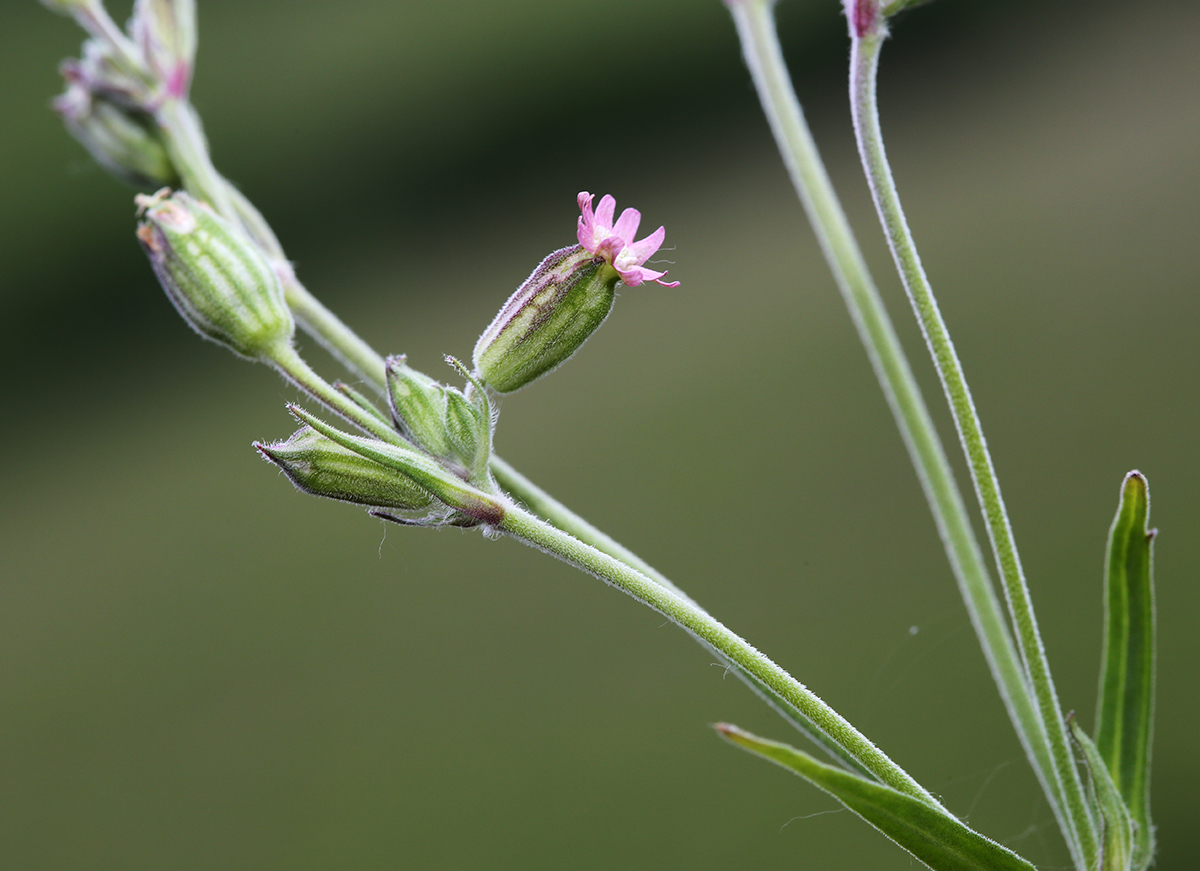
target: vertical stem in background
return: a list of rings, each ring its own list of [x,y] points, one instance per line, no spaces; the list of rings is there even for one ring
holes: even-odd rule
[[[1060,803],[1052,752],[1032,694],[945,453],[894,330],[821,161],[791,84],[776,36],[770,0],[727,0],[742,43],[745,57],[776,142],[886,396],[931,509],[967,610],[1002,698],[1022,744],[1057,814]]]
[[[901,206],[884,149],[877,111],[876,79],[879,51],[887,30],[881,20],[852,38],[851,77],[851,101],[856,138],[872,194],[896,263],[944,389],[969,466],[1014,623],[1019,647],[1035,696],[1045,736],[1049,741],[1058,798],[1056,810],[1078,864],[1091,868],[1098,854],[1097,835],[1070,744],[997,478],[963,370],[924,271]]]

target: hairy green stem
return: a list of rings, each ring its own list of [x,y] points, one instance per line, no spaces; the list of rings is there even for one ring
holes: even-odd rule
[[[1091,868],[1098,853],[1095,826],[1071,748],[998,481],[976,409],[959,360],[922,265],[902,208],[885,153],[878,116],[876,85],[879,52],[887,30],[880,26],[852,39],[851,96],[855,133],[871,192],[899,272],[942,383],[969,466],[1013,621],[1020,651],[1034,693],[1053,764],[1053,779],[1043,777],[1043,786],[1050,786],[1053,803],[1079,866]]]
[[[1026,752],[1044,784],[1054,784],[1054,767],[1042,722],[963,501],[944,450],[897,337],[820,158],[797,99],[781,53],[768,0],[728,0],[759,97],[785,163],[890,406],[933,515],[959,589],[1000,694]]]
[[[289,381],[333,411],[371,435],[392,444],[405,444],[404,440],[387,421],[369,412],[324,380],[296,351],[292,345],[288,344],[274,349],[266,361]]]
[[[154,114],[162,134],[163,143],[187,191],[198,199],[205,201],[219,214],[236,223],[239,219],[228,191],[229,184],[215,169],[211,161],[200,120],[193,106],[185,99],[167,97]]]
[[[686,630],[702,643],[742,669],[753,679],[787,702],[880,782],[925,802],[934,808],[948,814],[935,798],[848,722],[806,687],[767,657],[698,606],[623,562],[580,541],[557,527],[510,503],[497,527],[515,538],[553,555],[625,592]]]

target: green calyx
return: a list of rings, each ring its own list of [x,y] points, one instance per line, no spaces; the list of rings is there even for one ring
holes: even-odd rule
[[[143,219],[136,233],[165,292],[185,321],[200,334],[223,345],[242,357],[254,360],[268,359],[278,346],[290,344],[294,331],[294,322],[277,275],[254,244],[239,229],[185,193],[164,190],[152,196],[139,195],[136,200]]]
[[[507,301],[476,344],[473,356],[476,371],[488,387],[500,393],[512,392],[549,372],[567,360],[603,322],[612,308],[619,276],[610,264],[577,245],[555,251],[549,255]]]
[[[55,107],[62,117],[68,132],[88,150],[94,160],[119,179],[136,187],[152,189],[178,184],[178,176],[151,117],[143,112],[122,106],[77,85],[72,85],[55,102]]]
[[[266,445],[255,442],[255,447],[265,458],[279,466],[297,488],[310,494],[371,507],[398,510],[417,510],[429,507],[433,501],[432,495],[413,480],[346,448],[305,425],[284,442]]]
[[[408,366],[404,355],[387,358],[386,371],[389,404],[396,428],[412,443],[451,468],[464,479],[476,480],[486,476],[486,468],[490,453],[491,417],[486,395],[482,389],[473,390],[470,397],[462,391],[440,383]],[[450,363],[466,373],[454,359],[447,358]]]

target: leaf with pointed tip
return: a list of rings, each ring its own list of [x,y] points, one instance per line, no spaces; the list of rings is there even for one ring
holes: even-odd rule
[[[1155,613],[1152,568],[1152,544],[1156,531],[1148,529],[1149,499],[1147,480],[1135,470],[1126,475],[1116,516],[1110,532],[1105,582],[1105,611],[1106,615],[1095,746],[1132,817],[1134,825],[1133,869],[1146,869],[1152,860],[1155,845],[1149,807],[1149,789],[1155,677]]]
[[[760,738],[729,724],[716,724],[717,732],[728,741],[794,772],[836,798],[848,808],[934,871],[1034,871],[1034,866],[1013,852],[971,829],[940,807],[845,770],[824,763],[788,745]]]

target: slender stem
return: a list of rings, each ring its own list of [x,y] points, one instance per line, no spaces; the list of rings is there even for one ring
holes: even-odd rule
[[[229,184],[216,170],[211,161],[199,117],[187,99],[165,97],[154,114],[161,131],[164,145],[185,187],[192,195],[209,203],[217,213],[234,222],[239,220],[228,191]]]
[[[291,344],[274,348],[267,361],[293,384],[364,431],[390,444],[404,444],[402,437],[384,420],[364,409],[343,393],[337,390],[312,369]]]
[[[139,70],[143,69],[139,50],[124,32],[118,27],[99,0],[91,0],[75,9],[74,16],[79,25],[93,37],[103,43],[107,43],[117,54],[120,61],[130,70]]]
[[[1066,800],[1068,831],[1083,853],[1074,858],[1092,868],[1098,851],[1096,831],[1071,748],[998,481],[976,409],[959,360],[922,265],[902,209],[884,149],[878,117],[876,83],[879,53],[886,31],[879,26],[853,39],[851,66],[851,93],[854,124],[859,150],[879,215],[897,266],[942,383],[969,465],[1017,634],[1018,643],[1050,745],[1059,794]]]
[[[888,316],[821,161],[787,73],[767,0],[729,0],[730,7],[762,105],[785,163],[890,406],[928,502],[967,610],[1002,698],[1026,752],[1044,785],[1054,782],[1054,769],[1043,726],[964,504],[936,430]]]
[[[498,525],[499,529],[572,565],[607,582],[663,615],[690,633],[703,643],[743,669],[754,679],[788,702],[881,782],[944,811],[934,797],[827,704],[762,653],[689,600],[676,594],[625,563],[582,542],[553,525],[510,503]]]
[[[520,473],[500,457],[492,455],[491,470],[496,480],[505,491],[519,500],[533,514],[550,519],[556,527],[641,573],[695,607],[701,607],[662,573],[606,534],[569,509]],[[755,692],[798,730],[836,760],[865,774],[870,773],[852,756],[827,736],[787,699],[759,680],[738,663],[728,660],[719,650],[709,647]]]
[[[286,300],[303,330],[315,339],[340,362],[378,393],[382,394],[386,388],[385,379],[385,363],[383,357],[344,323],[299,282],[289,268],[283,282]]]

